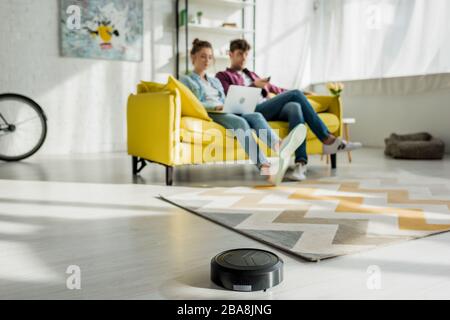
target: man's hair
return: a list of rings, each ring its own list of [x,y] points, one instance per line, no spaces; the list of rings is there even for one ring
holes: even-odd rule
[[[251,45],[244,39],[237,39],[230,42],[230,52],[233,52],[237,50],[241,50],[244,52],[250,51],[251,49]]]

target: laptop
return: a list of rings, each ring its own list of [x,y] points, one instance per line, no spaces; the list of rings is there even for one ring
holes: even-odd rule
[[[222,112],[226,113],[241,114],[251,113],[255,111],[255,109],[261,98],[261,89],[259,88],[241,86],[231,85],[229,88],[227,96],[225,101],[224,108]]]

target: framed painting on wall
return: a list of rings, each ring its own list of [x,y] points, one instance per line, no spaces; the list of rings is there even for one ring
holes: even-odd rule
[[[61,20],[61,45],[62,55],[68,57],[136,61],[142,61],[143,39],[143,0],[60,0]]]

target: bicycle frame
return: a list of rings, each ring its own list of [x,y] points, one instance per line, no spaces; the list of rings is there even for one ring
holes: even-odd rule
[[[0,131],[9,131],[10,129],[10,125],[7,121],[0,112],[0,120],[4,122],[2,124],[0,121]]]

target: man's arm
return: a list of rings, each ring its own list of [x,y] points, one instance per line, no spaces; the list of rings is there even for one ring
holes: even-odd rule
[[[288,91],[287,89],[281,88],[272,84],[269,83],[267,87],[267,89],[269,92],[277,95],[284,92]],[[302,91],[305,96],[308,96],[315,95],[311,92],[307,91]]]
[[[229,94],[228,93],[229,88],[231,84],[231,82],[228,76],[225,72],[218,72],[216,75],[216,77],[221,83],[222,84],[225,95]]]
[[[266,90],[268,90],[268,92],[272,93],[277,95],[282,93],[286,91],[287,91],[287,89],[281,88],[277,86],[270,83],[269,83]]]
[[[262,94],[265,99],[269,94],[270,93],[278,95],[279,94],[283,92],[287,91],[287,90],[280,88],[274,85],[269,82],[262,87]],[[249,74],[253,80],[254,81],[253,85],[257,87],[261,87],[255,84],[256,81],[265,81],[254,72],[249,70]]]

